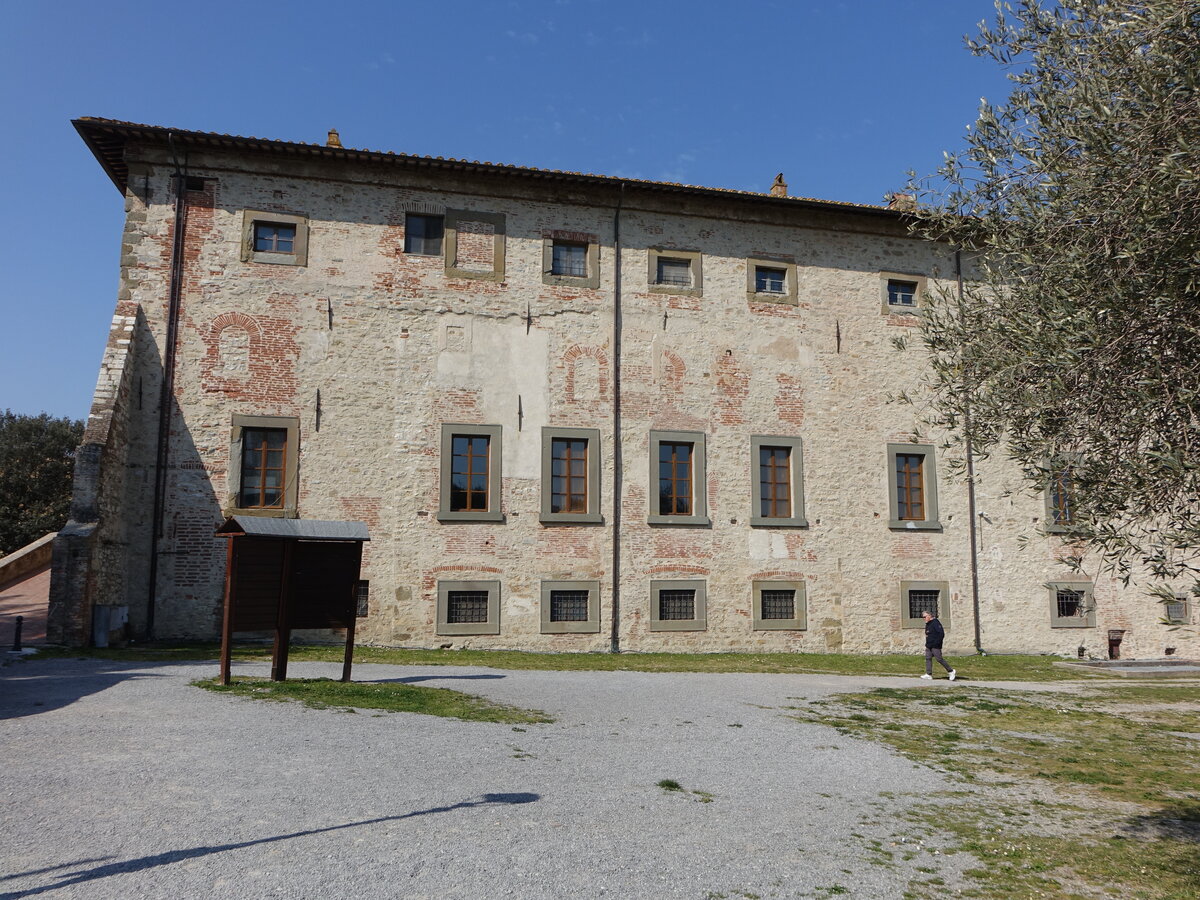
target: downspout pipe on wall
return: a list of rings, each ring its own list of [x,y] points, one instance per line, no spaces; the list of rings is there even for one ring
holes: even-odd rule
[[[978,562],[978,520],[976,498],[976,485],[973,450],[972,427],[969,385],[964,392],[964,441],[967,487],[969,545],[974,631],[974,644],[976,652],[982,655],[987,655],[981,644],[980,601]],[[962,267],[961,250],[955,249],[955,265],[959,311],[961,317],[964,298],[964,281]]]
[[[166,486],[176,361],[178,324],[181,302],[185,235],[187,216],[187,163],[186,154],[181,168],[172,133],[168,133],[168,141],[174,165],[172,178],[174,191],[174,227],[169,276],[168,304],[162,381],[160,393],[156,453],[147,603],[146,608],[146,639],[153,639],[154,633],[159,543],[163,531]]]
[[[621,526],[623,482],[622,424],[621,407],[622,317],[621,292],[621,268],[622,264],[620,223],[625,187],[625,183],[620,181],[613,223],[613,362],[612,366],[613,380],[612,400],[613,404],[613,458],[614,462],[612,526],[612,617],[610,650],[614,653],[620,653]]]

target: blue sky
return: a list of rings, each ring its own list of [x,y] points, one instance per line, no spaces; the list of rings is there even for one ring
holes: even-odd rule
[[[90,115],[199,130],[319,143],[334,126],[347,146],[765,191],[780,170],[795,195],[873,203],[903,185],[905,171],[931,172],[960,141],[983,96],[998,101],[1008,92],[1002,71],[966,52],[961,39],[992,13],[992,0],[764,0],[671,2],[611,0],[460,0],[456,3],[420,2],[164,2],[7,0],[0,43],[0,157],[6,176],[0,231],[0,409],[85,417],[116,296],[123,200],[69,125],[72,117]]]

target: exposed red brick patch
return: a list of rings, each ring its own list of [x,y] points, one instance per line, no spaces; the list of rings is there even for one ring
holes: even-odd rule
[[[783,373],[778,373],[777,380],[779,388],[775,398],[775,403],[781,420],[792,425],[803,426],[805,418],[805,400],[803,384],[800,378]]]

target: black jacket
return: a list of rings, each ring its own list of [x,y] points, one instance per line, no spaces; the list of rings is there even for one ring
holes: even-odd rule
[[[925,634],[926,638],[925,643],[926,648],[933,648],[942,649],[944,638],[944,629],[938,618],[934,618],[925,623]]]

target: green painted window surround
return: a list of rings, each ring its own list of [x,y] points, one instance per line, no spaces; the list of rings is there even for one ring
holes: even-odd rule
[[[1049,597],[1049,609],[1052,628],[1096,628],[1096,606],[1094,598],[1094,587],[1092,582],[1074,581],[1047,582]],[[1063,616],[1059,614],[1059,591],[1071,591],[1080,594],[1080,614],[1073,616]]]
[[[707,631],[706,590],[706,582],[701,579],[685,579],[683,580],[651,580],[650,585],[650,620],[649,631],[654,632],[683,631]],[[665,591],[694,591],[693,619],[663,619],[660,615],[660,594]]]
[[[752,626],[754,631],[773,630],[805,630],[807,626],[807,602],[805,581],[787,581],[757,580],[752,582]],[[789,618],[763,618],[763,591],[794,591],[794,615]]]
[[[227,468],[227,501],[222,511],[225,516],[244,515],[285,518],[298,518],[298,508],[299,419],[295,417],[266,416],[232,414],[229,464]],[[238,506],[242,484],[243,432],[247,429],[278,429],[286,431],[286,444],[284,478],[284,502],[282,508],[242,508]]]
[[[541,608],[540,612],[541,634],[563,634],[596,633],[600,632],[600,581],[541,581]],[[551,621],[552,595],[556,592],[587,592],[587,620]]]
[[[942,525],[939,519],[935,449],[934,445],[911,443],[888,443],[887,448],[889,527],[898,530],[942,530]],[[924,457],[921,468],[923,492],[923,518],[918,520],[900,519],[897,471],[897,459],[898,455],[916,455]]]
[[[545,524],[598,524],[604,522],[600,510],[600,431],[596,429],[553,427],[543,427],[541,449],[541,492],[540,521]],[[586,477],[586,510],[579,512],[552,512],[553,480],[553,443],[557,439],[587,442]]]
[[[288,213],[245,209],[243,215],[241,259],[245,262],[294,266],[306,266],[308,257],[308,233],[309,229],[307,217]],[[255,224],[271,224],[291,226],[295,228],[295,235],[291,252],[259,251],[255,249]]]
[[[440,480],[438,520],[444,522],[504,522],[502,504],[502,425],[443,424],[441,436]],[[453,510],[451,501],[453,443],[456,436],[480,436],[488,438],[488,451],[487,508],[483,510]]]
[[[910,617],[909,612],[910,592],[938,591],[937,617],[941,622],[945,631],[949,633],[951,625],[951,609],[948,582],[942,581],[901,581],[899,595],[899,612],[902,629],[923,629],[925,624],[922,616]]]
[[[436,619],[436,635],[494,635],[500,633],[500,581],[438,581],[438,589]],[[486,621],[465,623],[450,623],[448,613],[451,592],[481,592],[487,594],[487,604]]]

